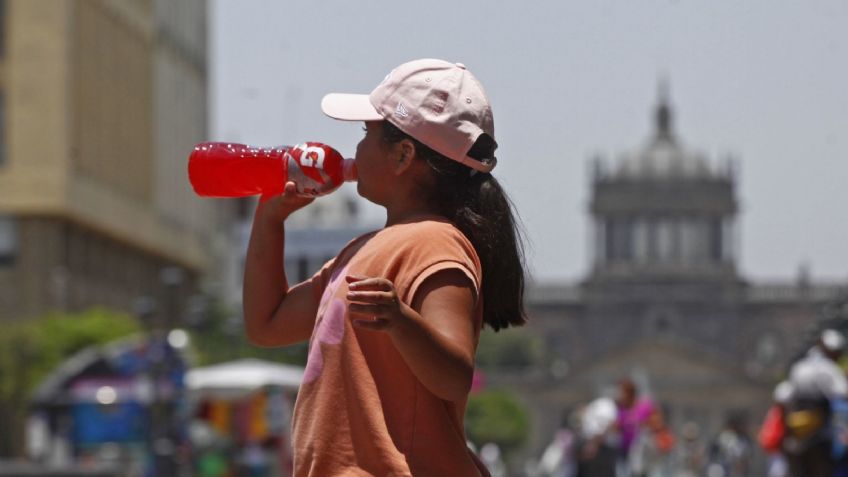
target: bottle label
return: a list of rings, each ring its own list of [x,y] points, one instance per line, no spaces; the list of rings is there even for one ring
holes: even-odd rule
[[[306,146],[300,154],[299,162],[302,167],[308,167],[312,168],[323,169],[324,166],[325,152],[323,148],[314,146]]]
[[[326,156],[326,151],[320,146],[302,144],[286,151],[286,159],[288,163],[288,180],[296,183],[298,195],[312,197],[320,195],[333,189],[336,185],[324,169]]]

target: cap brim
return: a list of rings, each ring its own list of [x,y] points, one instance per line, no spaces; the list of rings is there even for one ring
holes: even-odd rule
[[[328,116],[336,119],[348,121],[374,121],[383,120],[384,118],[373,106],[370,102],[368,95],[358,94],[347,94],[333,93],[327,95],[322,99],[321,106],[322,111]]]

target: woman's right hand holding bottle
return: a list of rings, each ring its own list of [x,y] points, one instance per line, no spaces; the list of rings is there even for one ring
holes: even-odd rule
[[[294,182],[288,181],[285,185],[284,193],[273,196],[262,196],[256,213],[258,218],[266,222],[279,224],[285,221],[289,215],[307,205],[313,201],[315,197],[304,197],[297,194],[297,187]]]

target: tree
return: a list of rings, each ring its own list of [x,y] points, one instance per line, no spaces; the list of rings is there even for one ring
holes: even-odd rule
[[[199,366],[205,366],[242,358],[254,358],[294,365],[305,366],[308,350],[308,343],[302,343],[286,347],[270,348],[263,348],[251,344],[245,335],[243,326],[240,318],[229,311],[221,304],[213,301],[203,318],[191,332],[191,348],[194,354],[195,364]]]
[[[482,333],[477,352],[477,364],[484,368],[523,369],[534,365],[539,361],[541,354],[541,343],[537,338],[525,330],[515,329],[507,332],[493,332],[487,331]]]
[[[526,408],[514,397],[510,393],[503,391],[486,391],[470,397],[467,407],[465,421],[468,437],[478,447],[490,442],[498,445],[504,455],[508,456],[510,452],[519,449],[525,443],[529,433],[529,418]]]
[[[4,422],[4,429],[0,436],[0,456],[22,456],[23,428],[28,398],[41,381],[65,359],[88,346],[104,344],[119,338],[142,331],[139,324],[131,315],[102,308],[94,308],[78,313],[52,313],[36,319],[20,321],[6,324],[0,338],[0,422]]]

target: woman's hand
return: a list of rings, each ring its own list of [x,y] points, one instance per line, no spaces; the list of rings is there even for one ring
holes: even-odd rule
[[[353,325],[366,329],[390,332],[409,318],[414,311],[400,300],[393,284],[390,280],[383,278],[371,278],[360,276],[350,276],[346,277],[349,290],[347,298],[350,303],[348,310],[352,315],[360,318],[353,318]]]
[[[297,188],[294,182],[290,181],[286,183],[283,193],[275,196],[263,196],[260,200],[260,204],[256,214],[263,220],[278,223],[285,221],[289,215],[312,202],[314,198],[298,196],[296,192]]]
[[[410,306],[401,301],[394,284],[388,279],[357,276],[347,276],[348,288],[348,309],[355,327],[387,333],[399,353],[419,381],[437,397],[449,401],[461,401],[466,399],[471,385],[474,366],[474,353],[476,348],[475,301],[474,287],[467,276],[457,268],[437,272],[424,280],[415,292]]]

